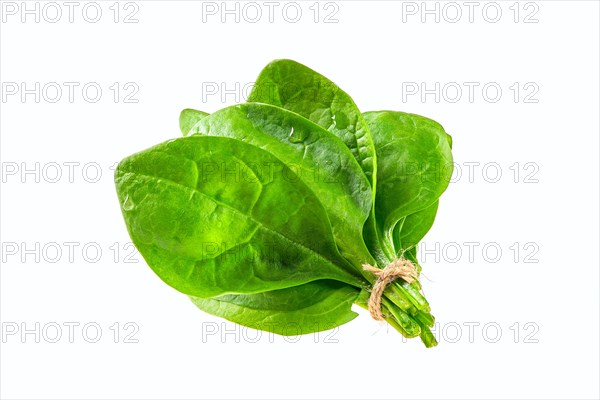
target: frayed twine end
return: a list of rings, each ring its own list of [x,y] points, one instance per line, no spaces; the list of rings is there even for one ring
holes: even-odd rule
[[[368,303],[368,309],[372,317],[376,320],[384,320],[384,316],[381,310],[381,303],[384,290],[391,282],[400,277],[410,284],[417,280],[417,270],[413,263],[409,260],[403,258],[396,259],[389,264],[383,269],[378,268],[369,264],[363,264],[363,269],[374,274],[378,278],[373,286]]]

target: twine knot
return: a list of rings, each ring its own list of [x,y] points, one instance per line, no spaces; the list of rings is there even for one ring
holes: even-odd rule
[[[402,258],[396,259],[389,264],[383,269],[378,268],[369,264],[363,264],[363,269],[374,274],[377,278],[376,282],[374,283],[368,303],[368,309],[373,319],[378,320],[385,320],[381,310],[381,303],[384,290],[391,282],[400,277],[410,284],[417,280],[417,270],[413,263],[409,260]]]

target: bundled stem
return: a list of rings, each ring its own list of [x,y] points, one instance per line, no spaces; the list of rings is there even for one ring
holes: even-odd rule
[[[426,347],[434,347],[437,342],[430,329],[434,323],[434,317],[430,314],[429,306],[426,300],[419,291],[419,286],[417,278],[418,273],[414,264],[409,260],[401,258],[391,262],[383,269],[367,264],[363,265],[363,269],[376,277],[370,294],[365,293],[360,295],[357,301],[358,305],[369,310],[372,317],[377,320],[385,320],[407,338],[420,336]]]

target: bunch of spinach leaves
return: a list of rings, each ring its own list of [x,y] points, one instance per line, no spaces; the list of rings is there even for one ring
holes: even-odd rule
[[[361,267],[366,263],[383,268],[397,258],[406,257],[420,270],[415,247],[434,223],[439,198],[448,185],[452,169],[451,138],[438,123],[417,115],[391,111],[361,113],[349,95],[328,79],[305,66],[290,60],[275,60],[262,70],[246,103],[224,108],[212,114],[190,109],[182,111],[179,123],[184,135],[123,159],[116,170],[115,181],[124,219],[133,242],[155,273],[166,283],[189,296],[198,308],[242,325],[283,335],[305,334],[330,329],[350,321],[358,315],[350,308],[354,304],[366,308],[371,288],[376,278]],[[399,278],[386,288],[381,306],[386,321],[406,337],[420,336],[426,347],[437,344],[430,330],[434,320],[418,280],[411,284]]]

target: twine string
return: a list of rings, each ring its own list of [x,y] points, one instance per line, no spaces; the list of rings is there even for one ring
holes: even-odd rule
[[[376,282],[374,283],[368,303],[368,309],[374,320],[384,320],[384,316],[381,310],[381,303],[384,290],[389,284],[400,277],[410,284],[416,281],[417,277],[417,270],[413,263],[409,260],[401,258],[393,261],[383,269],[378,268],[369,264],[363,264],[363,269],[374,274],[377,278]]]

